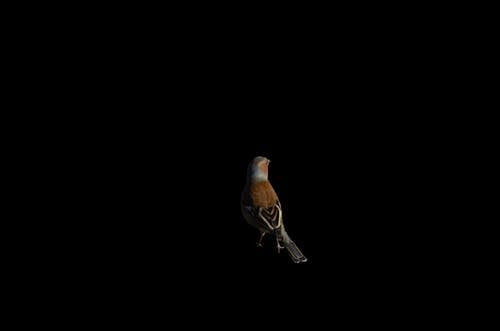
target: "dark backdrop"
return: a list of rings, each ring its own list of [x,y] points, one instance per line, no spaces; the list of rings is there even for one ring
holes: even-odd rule
[[[463,125],[454,122],[459,115],[451,101],[464,99],[455,85],[462,85],[464,68],[457,56],[463,47],[445,51],[452,38],[447,22],[441,32],[431,27],[426,34],[427,19],[407,23],[406,13],[388,15],[402,22],[387,20],[359,6],[350,16],[341,10],[324,12],[324,17],[285,14],[282,10],[270,15],[278,28],[273,30],[254,18],[242,23],[239,14],[225,15],[242,24],[225,23],[202,11],[201,15],[212,22],[200,25],[181,18],[181,24],[166,18],[164,9],[157,12],[162,17],[152,20],[148,11],[145,25],[128,15],[103,14],[110,29],[101,28],[87,19],[74,30],[55,22],[54,33],[35,28],[28,31],[38,42],[29,41],[22,65],[29,74],[17,76],[34,91],[23,91],[18,108],[36,110],[32,113],[20,113],[22,126],[32,121],[35,134],[18,153],[31,157],[21,177],[34,178],[36,185],[19,186],[39,201],[39,205],[24,204],[21,209],[35,212],[31,223],[18,222],[40,241],[27,255],[39,264],[19,259],[20,264],[34,266],[29,275],[39,277],[50,298],[52,289],[41,276],[49,277],[72,300],[90,296],[90,308],[102,306],[103,315],[114,308],[127,318],[138,306],[170,323],[172,315],[184,310],[190,314],[182,322],[207,322],[197,314],[215,308],[219,314],[210,315],[219,325],[233,314],[225,306],[241,311],[243,323],[254,321],[262,327],[260,316],[266,314],[275,321],[318,321],[322,312],[329,323],[350,309],[349,321],[372,321],[360,306],[392,320],[415,297],[425,298],[411,322],[434,301],[439,314],[442,308],[436,294],[450,279],[440,274],[455,253],[445,239],[452,237],[455,220],[447,213],[457,207],[446,204],[448,193],[461,184],[461,174],[455,175],[453,162],[443,162],[456,145],[458,150],[467,144],[447,129],[470,133]],[[310,261],[294,266],[285,254],[278,255],[269,239],[261,250],[255,247],[257,233],[241,218],[239,200],[248,162],[258,154],[271,158],[270,179],[281,199],[287,230]],[[468,32],[456,34],[461,46]],[[290,22],[282,25],[275,17],[287,18]],[[123,19],[123,24],[111,22],[110,17]],[[240,303],[253,303],[251,312]],[[307,307],[315,309],[312,315],[304,314]],[[385,298],[393,305],[381,305]]]
[[[125,63],[114,57],[102,64],[102,71],[87,80],[83,95],[71,90],[67,94],[79,115],[66,121],[67,135],[53,137],[65,144],[65,151],[74,155],[60,167],[77,166],[71,175],[84,198],[78,200],[78,222],[74,234],[83,240],[79,248],[82,258],[115,281],[135,277],[145,281],[178,275],[180,281],[191,277],[226,276],[239,269],[238,277],[255,272],[283,275],[283,270],[310,276],[309,282],[335,277],[343,282],[391,281],[420,272],[418,267],[430,254],[422,254],[438,235],[433,220],[439,216],[429,211],[439,203],[439,187],[430,178],[447,169],[439,168],[439,160],[447,151],[447,139],[439,140],[440,130],[451,118],[443,118],[433,112],[432,81],[426,79],[421,62],[409,64],[404,56],[395,59],[373,51],[367,63],[364,49],[347,47],[351,41],[336,39],[341,45],[332,53],[319,41],[302,52],[276,45],[274,57],[263,56],[259,49],[241,43],[231,56],[215,57],[203,47],[204,61],[199,61],[197,50],[179,48],[167,58],[152,50],[147,61],[135,61],[136,67],[125,70]],[[264,249],[255,248],[256,231],[245,223],[240,213],[239,201],[248,162],[258,154],[271,158],[270,178],[284,206],[284,220],[289,233],[310,260],[304,265],[293,265],[286,254],[277,255],[271,241],[266,241]],[[67,136],[76,136],[75,140],[60,139]],[[274,49],[270,42],[265,50]]]
[[[166,114],[130,123],[127,129],[112,131],[108,138],[95,143],[99,146],[91,153],[99,153],[89,179],[96,187],[89,206],[96,215],[91,220],[98,242],[95,255],[105,268],[124,268],[154,276],[174,271],[189,275],[191,269],[218,272],[240,268],[256,271],[268,268],[285,268],[341,277],[346,280],[370,274],[373,279],[381,271],[385,276],[389,271],[408,272],[417,261],[416,251],[424,249],[419,238],[426,223],[421,219],[422,207],[432,203],[419,193],[428,163],[420,158],[420,138],[413,137],[411,126],[388,124],[388,116],[345,111],[317,112],[305,108],[279,112],[254,105],[245,109],[230,111],[226,114],[196,114],[174,118]],[[245,223],[240,213],[239,199],[245,180],[247,163],[258,154],[272,159],[269,177],[284,206],[284,221],[290,234],[310,261],[302,265],[293,265],[286,254],[277,254],[272,240],[267,239],[263,248],[256,249],[257,231]]]

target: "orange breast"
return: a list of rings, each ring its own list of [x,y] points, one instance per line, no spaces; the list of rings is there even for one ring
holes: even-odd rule
[[[257,207],[268,208],[276,204],[278,198],[276,193],[268,180],[264,182],[252,183],[250,186],[250,195],[252,199],[255,206]]]

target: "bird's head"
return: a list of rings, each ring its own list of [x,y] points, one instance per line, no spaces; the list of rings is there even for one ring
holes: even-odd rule
[[[261,156],[256,156],[250,163],[248,169],[248,173],[249,179],[255,182],[256,181],[267,181],[268,179],[268,167],[270,162],[271,162],[268,158]]]

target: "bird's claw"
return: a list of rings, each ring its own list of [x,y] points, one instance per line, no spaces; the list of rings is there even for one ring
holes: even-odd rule
[[[256,247],[260,248],[263,247],[262,243],[258,242],[256,243]]]

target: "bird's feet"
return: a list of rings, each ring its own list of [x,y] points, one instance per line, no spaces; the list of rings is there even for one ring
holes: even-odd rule
[[[285,247],[280,245],[278,242],[277,247],[278,255],[280,253],[281,249],[284,249]]]
[[[256,245],[258,248],[263,247],[262,242],[263,239],[265,235],[265,232],[262,232],[260,236],[258,241],[257,241]]]

